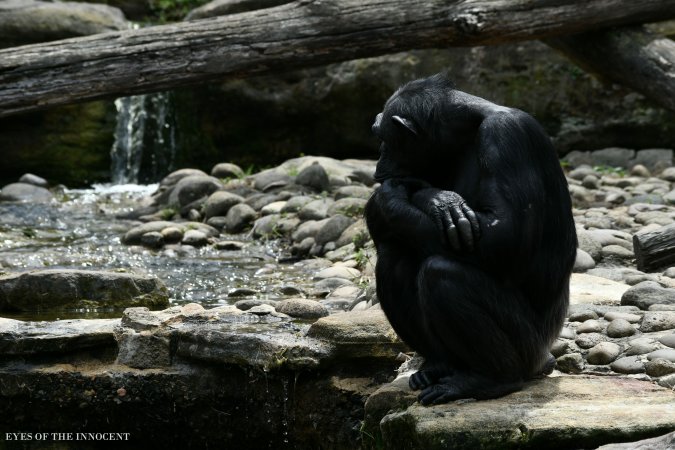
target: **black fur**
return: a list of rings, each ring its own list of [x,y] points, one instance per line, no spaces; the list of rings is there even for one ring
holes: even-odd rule
[[[461,398],[493,398],[521,388],[523,381],[550,371],[552,365],[549,349],[561,329],[568,303],[570,274],[575,257],[577,242],[567,185],[556,154],[545,132],[532,117],[521,111],[501,106],[456,90],[443,74],[405,84],[387,101],[372,130],[383,141],[375,178],[382,183],[366,205],[366,221],[378,252],[376,274],[378,299],[392,326],[402,339],[427,360],[422,368],[409,379],[412,389],[422,389],[419,399],[424,404],[439,403]]]

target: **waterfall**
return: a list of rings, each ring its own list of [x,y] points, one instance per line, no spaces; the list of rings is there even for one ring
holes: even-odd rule
[[[114,101],[117,111],[117,120],[114,143],[111,150],[111,179],[113,184],[140,183],[146,183],[158,181],[172,169],[176,153],[175,136],[175,123],[171,95],[167,92],[160,92],[119,98]]]

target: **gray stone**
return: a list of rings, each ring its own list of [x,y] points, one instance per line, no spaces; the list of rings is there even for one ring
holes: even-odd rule
[[[363,217],[365,206],[368,200],[360,198],[347,197],[338,200],[330,206],[327,212],[329,216],[340,214],[351,217]]]
[[[141,241],[140,243],[144,246],[152,248],[159,248],[163,246],[165,241],[164,240],[164,235],[160,232],[155,231],[146,233],[141,236]]]
[[[584,364],[583,357],[578,353],[571,353],[558,357],[556,360],[556,368],[561,371],[567,373],[579,373],[583,370]]]
[[[576,332],[580,334],[583,333],[591,333],[602,332],[606,326],[598,320],[590,319],[585,321],[576,328]]]
[[[165,221],[153,221],[134,227],[126,233],[122,238],[122,243],[129,245],[137,245],[141,243],[141,236],[146,233],[156,231],[161,232],[168,227],[177,228],[183,232],[192,229],[198,230],[205,234],[208,237],[219,236],[219,231],[213,227],[199,222],[189,222],[177,223]]]
[[[660,304],[656,303],[658,304],[653,304],[649,306],[649,311],[675,311],[675,304]]]
[[[647,357],[650,361],[657,359],[665,359],[672,362],[675,362],[675,349],[668,348],[666,349],[662,349],[656,350],[648,354]]]
[[[245,201],[242,197],[226,191],[216,191],[209,196],[204,205],[204,213],[206,218],[217,216],[226,216],[230,209],[234,206]]]
[[[598,315],[595,311],[591,310],[583,310],[574,312],[569,315],[569,322],[584,322],[590,320],[598,319]]]
[[[45,179],[36,175],[30,173],[26,173],[19,178],[19,183],[26,183],[45,188],[48,188],[49,184]]]
[[[247,311],[254,307],[262,305],[268,305],[274,307],[276,306],[278,302],[273,300],[251,299],[243,299],[235,302],[234,306],[243,311]]]
[[[270,239],[282,237],[288,234],[297,227],[300,221],[297,217],[289,217],[285,218],[278,214],[273,214],[259,218],[254,223],[252,233],[253,237],[258,238]]]
[[[301,196],[295,196],[288,199],[282,208],[280,212],[283,213],[293,213],[297,212],[304,206],[315,199],[311,198],[313,197],[299,195]]]
[[[337,247],[342,247],[351,243],[353,243],[357,249],[365,246],[370,239],[370,235],[364,220],[363,219],[359,219],[344,230],[340,236],[335,242]]]
[[[257,216],[256,211],[250,206],[244,203],[240,203],[233,206],[229,209],[227,214],[224,228],[229,233],[238,233],[246,229],[254,221]]]
[[[627,356],[638,355],[646,354],[656,350],[658,347],[656,343],[652,339],[646,338],[638,338],[630,341],[629,346],[625,353]]]
[[[610,245],[603,247],[602,252],[603,258],[615,258],[630,259],[635,257],[633,252],[619,245]]]
[[[659,340],[660,343],[669,347],[674,348],[675,348],[675,333],[674,333],[661,337]]]
[[[234,251],[239,251],[243,249],[246,245],[245,243],[237,241],[227,240],[222,240],[224,241],[219,241],[215,243],[215,247],[219,250]]]
[[[585,333],[577,336],[575,342],[580,348],[584,349],[588,349],[604,341],[607,339],[605,335],[600,333]]]
[[[45,188],[26,183],[12,183],[0,189],[0,201],[14,201],[40,203],[45,203],[51,201],[53,198],[53,194]]]
[[[283,187],[288,185],[293,181],[289,175],[278,168],[263,171],[253,176],[255,189],[264,192],[273,189]]]
[[[600,365],[608,364],[615,360],[621,353],[621,346],[612,342],[601,342],[590,349],[586,357],[587,361],[591,364]]]
[[[256,211],[260,211],[263,207],[271,203],[278,201],[282,199],[278,194],[269,194],[257,193],[247,197],[244,203],[250,206]]]
[[[213,193],[223,189],[223,185],[221,181],[214,177],[201,175],[189,175],[180,179],[172,190],[169,199],[169,205],[177,205],[182,207],[202,198],[210,196]]]
[[[673,150],[669,149],[642,149],[637,151],[632,164],[640,164],[645,166],[652,172],[656,173],[669,167],[673,166]]]
[[[570,350],[570,345],[569,341],[558,339],[553,344],[550,351],[553,356],[557,358],[568,353]]]
[[[597,172],[588,164],[582,164],[569,172],[568,176],[573,179],[580,181],[589,176],[596,176]],[[574,155],[571,156],[574,157]]]
[[[569,339],[575,339],[577,335],[576,334],[575,330],[570,327],[563,327],[560,333],[560,338]]]
[[[637,331],[631,323],[624,319],[619,318],[612,321],[608,326],[606,331],[608,336],[612,338],[618,338],[632,336]]]
[[[110,307],[117,308],[131,306],[159,307],[168,305],[168,292],[163,283],[154,277],[118,272],[91,271],[68,269],[47,269],[0,276],[0,311],[45,311],[87,307],[91,308]]]
[[[328,278],[342,278],[351,280],[352,279],[358,278],[361,276],[361,272],[354,268],[343,266],[334,266],[322,270],[316,273],[314,277],[316,280],[320,280]]]
[[[635,161],[635,151],[630,149],[613,147],[592,151],[592,159],[594,164],[602,166],[627,168],[631,166],[631,161]]]
[[[211,176],[221,179],[236,178],[241,178],[245,175],[243,170],[237,165],[232,163],[219,163],[214,166],[211,171]]]
[[[659,377],[675,373],[675,362],[665,359],[661,358],[657,358],[649,361],[645,363],[646,372],[649,376],[654,377]]]
[[[264,216],[264,215],[275,214],[281,214],[281,212],[283,207],[286,203],[286,201],[281,200],[279,201],[273,202],[264,206],[260,211],[260,214]]]
[[[644,316],[639,330],[643,333],[675,329],[675,311],[647,311]]]
[[[675,389],[675,374],[671,374],[663,377],[659,378],[658,383],[658,385],[669,389]],[[673,447],[667,447],[663,450],[671,450],[669,449]],[[660,450],[662,449],[657,449]]]
[[[189,245],[197,247],[203,246],[208,243],[208,238],[206,234],[199,230],[187,230],[184,234],[181,242],[185,245]]]
[[[301,242],[296,242],[292,245],[291,249],[291,253],[295,255],[306,255],[310,253],[311,249],[315,247],[315,241],[313,237],[307,237],[300,241]]]
[[[230,290],[228,293],[228,297],[233,298],[251,296],[256,295],[258,292],[255,290],[250,288],[242,287],[238,287],[240,288],[235,288]]]
[[[621,305],[634,305],[644,310],[648,309],[650,305],[657,304],[675,304],[675,289],[661,287],[658,283],[650,281],[645,281],[634,286],[627,290],[622,296],[621,301]]]
[[[282,4],[288,3],[292,0],[214,0],[190,11],[184,20],[192,20],[225,15],[233,14],[260,9],[270,8]]]
[[[189,221],[198,222],[202,220],[202,216],[200,212],[196,209],[189,209],[189,210],[186,217]]]
[[[642,315],[621,312],[615,311],[610,311],[603,315],[606,320],[611,322],[616,319],[622,319],[627,321],[631,323],[639,323],[642,319]]]
[[[309,202],[299,210],[298,215],[299,218],[304,221],[309,220],[320,220],[326,218],[328,215],[328,210],[334,202],[334,200],[330,198],[324,198]]]
[[[327,243],[336,241],[341,235],[355,220],[341,214],[339,214],[332,217],[319,229],[314,238],[317,245],[323,245]]]
[[[591,256],[583,250],[578,248],[576,253],[576,257],[573,268],[573,272],[584,272],[595,267],[595,262]]]
[[[374,189],[363,186],[355,185],[347,185],[349,186],[344,186],[336,190],[334,196],[336,200],[350,197],[355,198],[359,198],[368,200],[371,196]]]
[[[170,226],[161,230],[160,232],[165,243],[176,243],[181,241],[184,235],[184,231],[177,227]]]
[[[299,298],[294,299],[289,299],[281,301],[276,305],[276,311],[290,316],[295,318],[306,319],[316,319],[327,316],[329,313],[326,307],[317,301]]]
[[[630,175],[635,176],[637,176],[647,178],[651,176],[651,174],[648,168],[641,164],[637,164],[633,166],[632,166],[630,170]]]
[[[623,374],[630,374],[645,373],[645,365],[639,356],[627,356],[616,360],[610,364],[610,368],[615,372]]]
[[[296,184],[309,187],[319,192],[326,191],[329,189],[330,185],[328,176],[325,169],[317,162],[315,162],[300,171],[295,179]]]

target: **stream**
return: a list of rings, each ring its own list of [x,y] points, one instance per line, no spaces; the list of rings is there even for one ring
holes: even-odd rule
[[[255,241],[245,234],[221,237],[245,243],[245,248],[235,251],[217,250],[214,245],[197,248],[183,245],[169,246],[157,251],[135,246],[121,245],[120,238],[135,222],[115,218],[120,214],[130,211],[155,190],[157,185],[122,184],[118,185],[95,185],[87,189],[63,189],[53,203],[0,203],[0,273],[52,268],[62,268],[96,270],[122,270],[153,275],[162,280],[168,288],[172,305],[196,302],[207,307],[233,303],[242,298],[231,296],[233,290],[244,288],[254,291],[247,295],[260,299],[274,300],[284,297],[279,288],[290,285],[301,289],[312,279],[301,266],[276,263],[282,248],[278,241]],[[121,316],[121,310],[109,311],[81,309],[67,312],[2,314],[6,317],[27,320],[50,320],[70,318],[100,318]]]

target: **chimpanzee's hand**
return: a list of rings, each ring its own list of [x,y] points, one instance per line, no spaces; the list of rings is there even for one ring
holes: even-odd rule
[[[418,205],[422,201],[422,208],[434,221],[446,238],[451,248],[456,251],[466,250],[472,251],[480,234],[479,222],[474,212],[460,195],[454,192],[432,189],[426,189],[417,193],[414,203]]]

